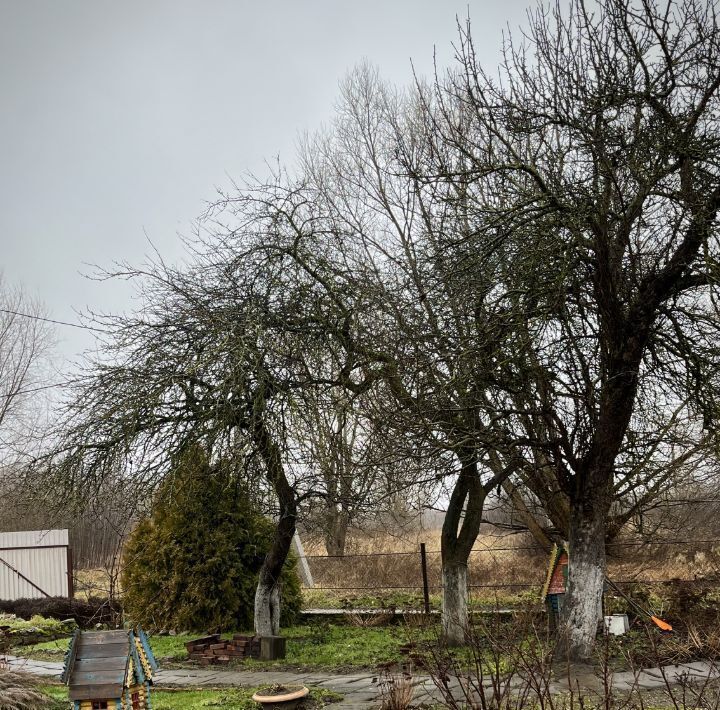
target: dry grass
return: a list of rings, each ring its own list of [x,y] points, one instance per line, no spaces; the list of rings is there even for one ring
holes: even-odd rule
[[[29,675],[0,669],[0,710],[47,710],[53,706],[53,701],[37,689],[37,681]]]
[[[381,710],[405,710],[410,707],[414,696],[414,688],[412,682],[412,675],[408,672],[394,672],[386,671],[381,676],[378,682],[378,687],[380,691],[380,704]]]
[[[422,578],[420,556],[420,543],[425,542],[427,551],[428,578],[431,594],[438,594],[441,589],[440,530],[420,530],[413,532],[404,531],[400,537],[386,532],[357,533],[349,537],[346,555],[342,558],[326,556],[321,543],[314,541],[306,546],[316,589],[326,589],[328,595],[349,600],[378,593],[387,597],[422,593]],[[469,580],[471,598],[488,601],[495,599],[503,606],[510,597],[537,594],[544,580],[549,556],[537,547],[529,535],[499,536],[490,532],[479,535],[469,562]],[[609,577],[620,582],[632,581],[638,585],[666,580],[667,591],[658,584],[659,596],[666,596],[674,580],[720,577],[720,546],[705,545],[694,550],[672,545],[636,546],[622,544],[609,549]],[[629,584],[627,592],[638,588]]]
[[[394,617],[394,613],[388,613],[370,614],[359,612],[354,612],[346,615],[346,619],[351,625],[363,628],[366,628],[385,625],[392,621]]]
[[[107,569],[99,568],[74,570],[75,597],[86,600],[90,597],[95,597],[108,598],[121,592],[117,581]]]
[[[428,580],[431,592],[440,592],[441,585],[440,530],[433,530],[406,535],[401,538],[382,533],[355,535],[349,541],[347,554],[343,558],[325,556],[323,547],[316,544],[308,547],[307,553],[316,588],[325,588],[339,595],[351,596],[377,589],[389,591],[417,593],[422,587],[420,543],[426,543]],[[532,542],[519,536],[500,538],[490,535],[482,535],[478,540],[469,561],[469,583],[474,596],[491,596],[498,591],[505,594],[524,591],[530,586],[541,585],[544,577],[547,558],[546,553],[515,549],[531,546]]]
[[[309,606],[393,606],[422,608],[422,577],[419,544],[425,543],[427,551],[428,578],[432,603],[438,605],[441,588],[440,529],[402,529],[396,534],[387,531],[355,532],[349,536],[346,555],[342,557],[327,557],[321,540],[304,539],[316,592],[310,597]],[[478,537],[469,561],[470,598],[479,604],[504,607],[526,602],[537,596],[546,574],[549,555],[538,549],[529,534],[501,535],[489,527]],[[674,580],[699,578],[707,582],[715,576],[720,580],[720,545],[698,544],[694,550],[682,546],[660,544],[641,547],[620,544],[609,549],[609,577],[617,582],[632,581],[623,590],[642,597],[644,583],[666,580],[668,585],[653,585],[655,610],[661,614],[668,609],[664,601],[673,595]],[[92,595],[108,597],[116,580],[104,569],[90,569],[76,572],[77,596],[82,599]],[[677,611],[683,612],[687,605],[683,603]]]
[[[699,543],[693,548],[686,545],[647,545],[640,547],[631,546],[623,547],[622,543],[617,547],[611,547],[609,553],[609,565],[612,575],[618,579],[635,579],[639,581],[685,579],[696,579],[717,575],[720,570],[720,544]]]

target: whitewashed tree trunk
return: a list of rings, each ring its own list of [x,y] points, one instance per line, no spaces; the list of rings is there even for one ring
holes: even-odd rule
[[[286,477],[279,448],[268,430],[262,417],[257,417],[252,431],[254,440],[266,464],[266,475],[277,496],[279,505],[279,515],[272,543],[260,569],[256,591],[254,609],[254,621],[255,633],[259,636],[278,636],[280,629],[280,577],[296,531],[297,509],[295,494]]]
[[[456,454],[462,465],[460,473],[451,493],[441,533],[442,570],[443,578],[443,603],[442,614],[443,636],[446,643],[451,646],[461,646],[465,644],[469,624],[468,605],[467,566],[469,557],[478,534],[482,520],[483,505],[488,491],[503,480],[507,473],[503,470],[484,486],[478,469],[477,451],[464,449]]]
[[[601,505],[599,508],[584,514],[580,511],[572,515],[570,524],[568,589],[565,597],[560,628],[559,648],[560,656],[574,662],[584,662],[591,659],[599,622],[602,614],[602,596],[606,569],[605,546],[605,513]]]
[[[255,633],[259,636],[275,636],[279,635],[280,627],[280,595],[278,585],[274,583],[264,583],[259,581],[256,591],[254,609],[254,621]]]
[[[459,646],[464,645],[469,622],[468,613],[467,564],[448,563],[443,565],[443,601],[442,612],[443,634],[446,643],[451,646]]]

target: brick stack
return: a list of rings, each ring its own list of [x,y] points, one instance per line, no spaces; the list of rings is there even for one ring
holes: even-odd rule
[[[189,659],[198,662],[203,666],[229,663],[230,661],[249,657],[256,658],[260,657],[260,637],[235,634],[231,640],[222,640],[219,634],[214,634],[190,641],[185,644],[189,655]]]

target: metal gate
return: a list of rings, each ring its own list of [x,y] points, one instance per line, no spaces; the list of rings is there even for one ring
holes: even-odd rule
[[[68,529],[0,533],[0,600],[13,600],[23,598],[37,598],[58,596],[65,597],[73,597],[72,555],[69,545]]]

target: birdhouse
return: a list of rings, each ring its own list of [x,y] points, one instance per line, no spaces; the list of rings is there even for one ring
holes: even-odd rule
[[[76,631],[70,643],[61,679],[69,687],[69,697],[75,710],[150,710],[149,695],[153,674],[157,666],[145,633],[139,628],[128,630],[86,632]]]
[[[564,597],[567,587],[569,557],[566,545],[553,545],[546,580],[543,589],[542,597],[545,601],[548,612],[548,617],[551,630],[555,630],[558,617],[562,609]]]

